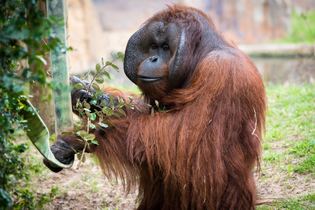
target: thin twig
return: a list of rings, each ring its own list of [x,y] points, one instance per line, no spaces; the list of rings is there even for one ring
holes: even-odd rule
[[[277,202],[278,202],[284,199],[285,198],[279,197],[273,197],[275,198],[269,197],[271,198],[263,198],[255,201],[257,202],[255,203],[256,205],[271,204]]]
[[[253,108],[255,121],[254,128],[251,134],[252,135],[256,137],[257,137],[258,140],[260,140],[259,136],[255,133],[257,128],[257,115],[255,109],[256,108]]]
[[[81,165],[82,161],[83,163],[84,154],[85,156],[85,151],[87,147],[88,143],[89,142],[85,141],[84,148],[83,148],[79,163],[78,164],[77,169],[79,169]]]
[[[103,66],[99,72],[96,72],[96,73],[93,77],[90,83],[89,82],[88,90],[91,91],[91,89],[92,85],[96,78],[100,73],[100,72],[106,68],[106,67],[110,65],[105,64],[107,65]]]
[[[84,148],[83,148],[79,163],[78,164],[77,168],[78,170],[81,165],[82,164],[86,149],[88,145],[88,143],[85,139],[84,142],[85,140]],[[90,120],[91,119],[87,118],[87,125],[86,130],[88,134],[89,132],[89,128]]]
[[[98,77],[98,73],[96,73],[93,77],[88,87],[88,91],[91,91],[91,88],[94,81],[96,77],[97,75]]]
[[[254,116],[255,120],[254,128],[251,134],[254,135],[257,127],[257,117],[256,113],[255,108],[253,108],[254,112]]]

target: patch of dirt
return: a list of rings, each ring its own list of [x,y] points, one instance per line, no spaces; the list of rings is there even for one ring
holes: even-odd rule
[[[58,191],[57,196],[53,198],[51,202],[46,205],[43,209],[52,210],[56,210],[71,209],[75,210],[106,209],[110,210],[115,209],[132,210],[136,208],[137,189],[133,189],[128,195],[124,190],[122,183],[116,180],[110,180],[104,177],[100,168],[94,159],[88,158],[86,162],[77,170],[78,160],[71,169],[66,169],[58,173],[54,173],[45,168],[42,175],[38,177],[34,177],[34,187],[38,193],[48,193],[52,187],[57,187]],[[268,200],[275,201],[279,199],[292,198],[312,193],[314,193],[315,183],[311,173],[303,175],[293,173],[289,174],[285,170],[281,170],[281,164],[272,164],[263,162],[260,175],[256,175],[256,180],[258,191],[258,196],[259,200]]]
[[[92,159],[88,159],[79,169],[75,169],[78,162],[75,163],[72,169],[65,169],[58,173],[51,172],[47,169],[43,172],[44,174],[36,181],[37,191],[39,193],[48,193],[52,187],[57,187],[57,196],[43,208],[46,210],[62,210],[66,209],[72,210],[109,209],[119,209],[130,210],[135,209],[135,206],[137,194],[137,190],[133,189],[128,195],[124,190],[122,183],[118,181],[106,179],[102,173],[101,169]]]
[[[315,186],[314,177],[312,177],[312,174],[302,174],[288,173],[283,170],[281,170],[280,165],[265,165],[261,170],[261,174],[256,176],[256,182],[258,194],[258,197],[263,200],[266,199],[273,199],[271,200],[290,198],[294,198],[312,193],[314,193]]]

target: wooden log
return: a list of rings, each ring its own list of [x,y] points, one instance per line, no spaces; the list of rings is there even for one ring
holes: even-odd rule
[[[248,54],[252,57],[298,57],[296,56],[303,57],[315,57],[315,45],[311,44],[261,44],[257,45],[241,45],[239,46],[241,50]]]

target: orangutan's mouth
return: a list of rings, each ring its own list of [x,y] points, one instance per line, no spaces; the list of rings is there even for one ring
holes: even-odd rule
[[[141,81],[146,82],[154,82],[158,81],[162,79],[162,77],[150,77],[139,75],[138,77]]]

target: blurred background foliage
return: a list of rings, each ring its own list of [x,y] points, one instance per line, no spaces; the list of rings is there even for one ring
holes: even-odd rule
[[[22,134],[20,130],[25,128],[25,120],[19,115],[19,111],[24,108],[22,103],[20,102],[21,98],[29,98],[29,87],[36,84],[50,88],[51,84],[47,79],[46,72],[47,63],[46,58],[50,50],[61,50],[63,47],[58,40],[51,31],[52,24],[60,24],[60,21],[55,18],[47,18],[43,12],[43,1],[37,0],[6,0],[1,1],[0,12],[0,106],[1,113],[0,114],[0,209],[12,208],[19,209],[33,209],[35,206],[40,207],[42,201],[46,199],[40,196],[36,198],[32,191],[28,186],[29,174],[32,169],[32,164],[22,155],[28,148],[27,144],[20,139],[26,138]]]
[[[296,12],[296,11],[292,12],[290,20],[291,26],[291,27],[287,36],[282,39],[282,42],[287,43],[315,43],[315,10],[310,10],[312,11],[308,11],[301,13]]]

